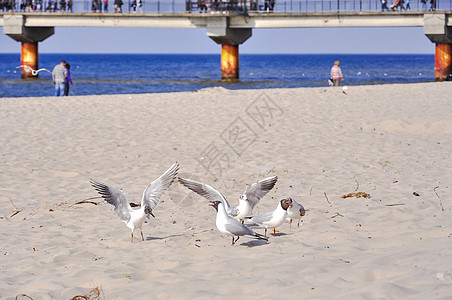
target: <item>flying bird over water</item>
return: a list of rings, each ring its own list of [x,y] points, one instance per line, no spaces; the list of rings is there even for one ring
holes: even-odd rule
[[[164,193],[176,178],[179,167],[179,165],[176,161],[168,170],[157,179],[155,180],[144,190],[141,202],[141,208],[133,210],[128,201],[126,195],[123,191],[96,181],[90,178],[90,183],[99,194],[109,203],[115,207],[115,212],[118,218],[125,223],[127,227],[131,229],[131,241],[133,242],[134,235],[133,234],[134,230],[139,229],[141,233],[142,240],[144,241],[142,230],[142,226],[146,218],[150,219],[150,216],[155,217],[152,211],[159,203]]]
[[[32,75],[35,76],[39,74],[39,72],[44,71],[48,72],[48,73],[52,74],[52,72],[47,69],[43,68],[36,70],[32,69],[30,66],[24,65],[22,65],[15,68],[23,68],[28,70],[31,71]]]
[[[189,179],[179,178],[179,182],[188,188],[209,200],[214,201],[218,200],[223,202],[224,207],[227,214],[243,223],[244,218],[252,216],[252,211],[256,204],[273,188],[277,181],[277,176],[272,176],[252,184],[248,189],[243,192],[239,198],[239,205],[231,207],[225,197],[218,191],[209,185]]]
[[[232,246],[236,243],[241,236],[248,236],[253,237],[259,239],[268,240],[267,238],[255,232],[249,228],[245,225],[241,223],[227,214],[222,200],[217,200],[215,201],[210,201],[209,205],[214,207],[217,211],[216,222],[216,226],[219,231],[224,234],[230,235],[232,238]],[[233,236],[237,236],[236,240]]]

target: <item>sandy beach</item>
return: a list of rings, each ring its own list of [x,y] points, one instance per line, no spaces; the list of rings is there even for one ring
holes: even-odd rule
[[[0,167],[0,299],[14,299],[23,293],[34,299],[70,299],[78,295],[87,295],[97,288],[102,299],[451,299],[452,291],[452,83],[445,82],[364,86],[313,88],[253,90],[233,90],[210,88],[194,92],[159,94],[25,98],[0,98]],[[230,237],[220,233],[215,226],[215,211],[207,202],[175,181],[154,211],[155,217],[142,227],[145,240],[130,241],[130,231],[114,214],[113,206],[105,202],[89,184],[91,178],[124,190],[131,202],[140,202],[143,189],[176,161],[180,163],[179,175],[206,183],[220,190],[231,204],[237,204],[239,195],[252,183],[273,175],[279,176],[276,185],[254,208],[255,215],[274,209],[281,198],[293,197],[307,209],[301,225],[285,223],[265,242],[243,237],[232,247]],[[367,193],[370,197],[340,197],[357,191]],[[264,229],[253,227],[256,232],[263,234]]]

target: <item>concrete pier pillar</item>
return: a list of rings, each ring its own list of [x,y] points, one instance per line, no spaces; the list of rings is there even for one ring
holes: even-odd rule
[[[230,81],[234,81],[239,79],[239,45],[222,45],[221,60],[221,76],[222,80]]]
[[[18,42],[21,42],[21,65],[25,65],[35,70],[39,68],[38,49],[38,42],[43,41],[54,34],[54,27],[25,27],[26,15],[12,14],[10,15],[4,15],[3,18],[4,23],[3,32]],[[21,78],[37,78],[39,75],[33,75],[31,71],[27,68],[21,68]]]
[[[230,18],[226,16],[217,16],[219,17],[208,18],[207,25],[207,35],[214,41],[222,46],[221,59],[221,74],[222,80],[235,81],[239,79],[239,45],[245,42],[252,34],[252,28],[229,28]]]
[[[452,72],[452,44],[444,44],[436,43],[435,60],[435,81],[444,81]]]
[[[21,51],[21,65],[30,67],[31,69],[36,70],[39,68],[38,43],[39,42],[22,42]],[[33,75],[31,70],[28,68],[23,68],[25,67],[21,68],[21,78],[34,78],[38,77],[38,74],[34,75]]]
[[[452,27],[448,26],[448,19],[446,14],[441,13],[433,14],[424,14],[424,32],[431,42],[435,43],[436,47],[435,54],[435,81],[442,81],[446,80],[447,76],[452,73],[451,59],[452,53]]]

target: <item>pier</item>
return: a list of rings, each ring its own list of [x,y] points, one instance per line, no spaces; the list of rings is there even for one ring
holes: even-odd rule
[[[322,28],[345,27],[423,27],[425,35],[436,45],[435,58],[435,81],[445,81],[452,72],[452,0],[443,1],[435,0],[425,3],[418,1],[410,3],[409,9],[401,4],[395,6],[388,4],[388,9],[383,8],[380,0],[338,0],[334,1],[324,0],[276,1],[271,0],[191,1],[169,1],[137,2],[137,0],[127,0],[123,5],[125,9],[116,5],[110,0],[109,8],[105,11],[102,0],[72,0],[70,9],[66,6],[62,9],[60,0],[55,7],[55,2],[38,0],[34,2],[34,7],[25,7],[11,0],[0,0],[3,6],[0,12],[0,24],[3,28],[3,33],[21,43],[21,64],[29,66],[33,69],[39,69],[38,44],[54,34],[54,27],[155,27],[178,28],[206,28],[206,35],[221,46],[221,72],[223,80],[233,81],[239,79],[239,45],[251,38],[253,29],[266,28]],[[22,78],[38,77],[23,67],[21,73]],[[6,8],[5,3],[11,3]]]

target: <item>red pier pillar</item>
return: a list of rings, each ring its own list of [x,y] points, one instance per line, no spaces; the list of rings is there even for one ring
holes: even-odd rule
[[[221,62],[221,68],[222,80],[231,81],[235,81],[239,79],[239,45],[222,45]]]
[[[452,44],[444,44],[436,43],[435,60],[435,81],[442,81],[446,80],[447,76],[452,73]]]
[[[23,67],[21,69],[21,77],[24,78],[37,78],[39,74],[33,75],[31,69],[37,70],[39,66],[38,60],[38,42],[22,42],[21,51],[21,65],[30,67],[32,69],[27,68]]]

